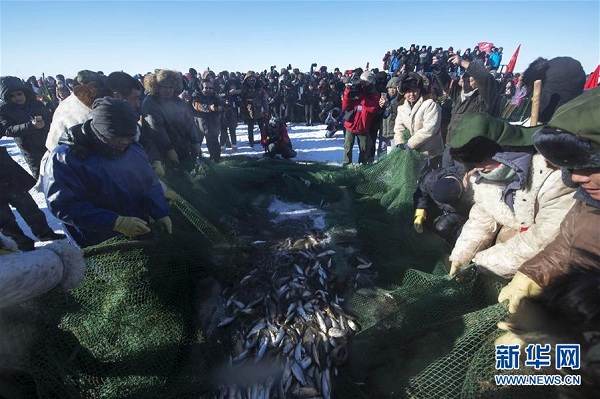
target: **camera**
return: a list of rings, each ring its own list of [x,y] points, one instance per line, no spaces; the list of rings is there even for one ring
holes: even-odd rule
[[[356,90],[360,88],[361,82],[359,78],[357,77],[353,77],[346,85],[347,88],[351,90]]]
[[[276,69],[276,66],[274,65],[272,66],[270,66],[270,70],[272,71]]]
[[[317,67],[317,63],[313,63],[312,62],[311,67]]]

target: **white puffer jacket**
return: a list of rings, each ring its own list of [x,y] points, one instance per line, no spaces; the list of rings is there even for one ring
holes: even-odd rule
[[[574,190],[565,186],[561,178],[561,171],[549,168],[544,158],[536,153],[532,159],[527,188],[516,192],[514,202],[514,213],[502,199],[502,186],[487,183],[473,184],[475,204],[470,211],[469,218],[464,226],[450,257],[450,261],[456,261],[466,265],[473,260],[481,271],[507,279],[511,278],[522,264],[542,250],[558,234],[560,223],[575,202],[573,195]]]
[[[441,134],[441,106],[431,99],[424,99],[422,95],[417,102],[411,107],[407,100],[403,104],[399,105],[394,128],[394,137],[392,149],[397,144],[406,143],[412,148],[422,153],[427,157],[432,157],[441,154],[444,148],[443,141]],[[402,133],[409,128],[411,138],[407,141],[403,139]]]

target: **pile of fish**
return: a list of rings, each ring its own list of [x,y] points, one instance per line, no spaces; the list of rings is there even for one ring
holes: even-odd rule
[[[223,371],[218,391],[214,394],[214,398],[330,398],[332,389],[332,375],[337,375],[337,366],[347,360],[346,340],[361,329],[356,321],[344,311],[341,305],[343,299],[332,293],[338,289],[333,264],[334,250],[297,249],[289,245],[285,250],[280,250],[272,267],[257,267],[242,278],[226,297],[226,316],[218,327],[234,326],[240,332],[228,364]],[[365,261],[356,268],[361,269],[369,268],[370,264]]]

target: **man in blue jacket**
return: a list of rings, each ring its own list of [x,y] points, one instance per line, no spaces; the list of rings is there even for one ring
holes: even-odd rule
[[[147,225],[151,217],[171,233],[172,225],[169,215],[169,208],[158,179],[152,169],[145,152],[136,141],[138,112],[125,101],[105,96],[94,101],[90,120],[71,128],[72,143],[62,143],[52,151],[49,162],[45,165],[43,181],[48,207],[53,214],[64,223],[66,229],[77,244],[83,247],[97,244],[119,234],[134,237],[148,233],[150,229]]]

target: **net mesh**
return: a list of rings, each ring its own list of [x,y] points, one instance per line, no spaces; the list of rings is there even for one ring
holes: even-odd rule
[[[164,181],[181,196],[171,204],[174,233],[166,236],[154,225],[151,233],[139,239],[114,238],[96,246],[85,249],[86,277],[79,287],[67,293],[53,291],[41,297],[0,311],[1,354],[0,395],[9,398],[210,398],[215,394],[214,374],[219,367],[227,362],[239,333],[234,323],[226,328],[217,327],[224,316],[224,290],[235,290],[240,278],[253,268],[274,267],[267,264],[277,257],[263,253],[286,244],[295,245],[307,237],[318,237],[326,248],[335,249],[336,289],[346,311],[355,316],[362,329],[348,341],[348,360],[335,371],[332,389],[335,398],[479,398],[552,397],[553,392],[542,388],[497,387],[494,383],[494,339],[500,334],[495,324],[506,316],[505,306],[495,303],[500,285],[477,274],[462,283],[448,278],[446,270],[448,248],[444,241],[429,233],[417,234],[412,229],[413,199],[421,157],[416,152],[396,150],[373,165],[344,168],[315,163],[304,164],[280,160],[233,157],[217,165],[201,164],[189,172],[169,170]],[[316,227],[312,217],[289,219],[275,224],[269,207],[274,199],[313,208],[324,214],[325,227]],[[373,266],[357,269],[357,254]],[[271,245],[256,247],[259,240]]]

